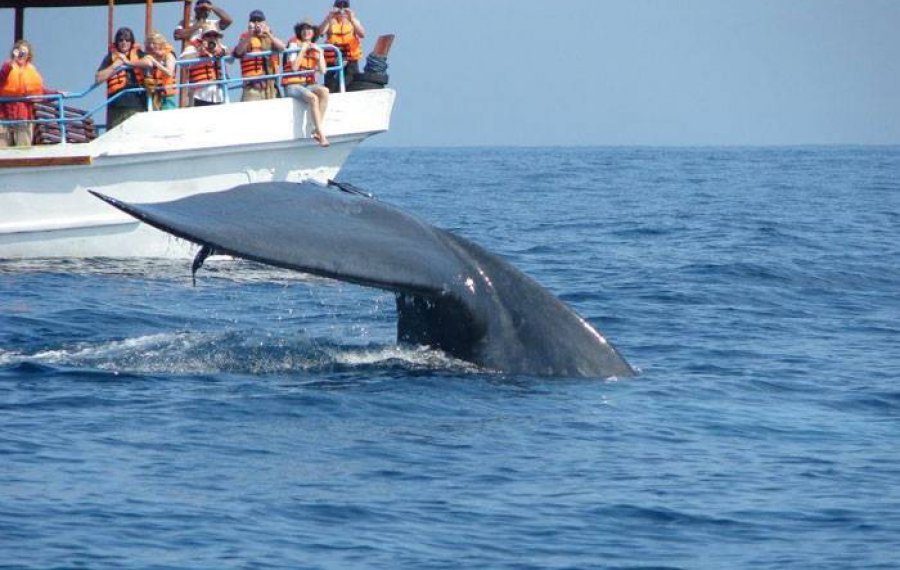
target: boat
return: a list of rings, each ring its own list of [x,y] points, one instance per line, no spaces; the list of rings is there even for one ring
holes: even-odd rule
[[[57,143],[18,148],[0,148],[0,259],[50,258],[54,257],[179,258],[190,255],[192,246],[137,221],[93,197],[89,189],[123,200],[150,203],[168,201],[199,193],[219,191],[246,183],[266,181],[313,181],[324,183],[335,177],[354,148],[369,137],[388,130],[396,93],[389,87],[356,91],[343,89],[331,94],[324,127],[331,144],[323,149],[312,136],[312,118],[305,104],[286,98],[137,113],[115,127],[95,136],[94,118],[105,116],[105,105],[84,112],[76,103],[94,89],[105,89],[105,85],[94,85],[83,92],[54,96],[43,96],[44,104],[56,110],[52,118],[37,117],[35,122],[48,126]],[[109,5],[109,35],[111,40],[114,5],[119,4],[144,4],[146,8],[146,32],[152,29],[153,0],[0,0],[0,8],[15,8],[16,38],[23,37],[24,8]],[[227,93],[241,88],[239,77],[221,81]],[[385,56],[393,36],[380,37],[376,48]],[[185,3],[185,22],[191,14],[191,0],[154,0],[158,3],[179,1]]]

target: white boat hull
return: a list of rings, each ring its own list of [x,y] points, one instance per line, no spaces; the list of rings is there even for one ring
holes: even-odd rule
[[[163,202],[199,193],[218,191],[249,182],[316,180],[322,182],[335,177],[354,147],[369,136],[388,130],[395,94],[391,89],[332,94],[324,128],[332,145],[323,149],[310,137],[312,126],[307,107],[291,98],[139,114],[90,143],[46,146],[0,151],[0,190],[0,258],[87,257],[182,257],[191,253],[190,245],[140,223],[93,197],[87,190],[95,190],[129,202]]]

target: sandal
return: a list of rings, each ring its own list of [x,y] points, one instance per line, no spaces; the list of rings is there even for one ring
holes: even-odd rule
[[[318,141],[320,146],[325,147],[330,146],[330,142],[318,131],[314,131],[311,136]]]

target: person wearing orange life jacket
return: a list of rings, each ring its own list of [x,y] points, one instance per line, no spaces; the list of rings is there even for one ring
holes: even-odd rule
[[[176,59],[172,51],[172,47],[161,33],[154,31],[146,39],[147,54],[144,59],[150,66],[149,70],[145,75],[145,84],[148,94],[152,99],[154,110],[176,109],[178,105],[175,86],[177,82],[176,71]]]
[[[106,129],[110,130],[136,113],[146,110],[147,104],[145,91],[129,91],[119,94],[125,90],[143,89],[144,72],[151,68],[145,59],[146,54],[136,43],[133,31],[127,27],[117,29],[112,47],[102,61],[95,76],[95,82],[107,82],[107,100],[116,98],[107,104],[107,122]]]
[[[217,27],[208,27],[201,35],[199,39],[191,43],[181,55],[181,59],[201,59],[201,61],[191,64],[188,68],[188,82],[197,86],[191,88],[191,103],[194,107],[213,105],[224,103],[224,91],[221,85],[212,84],[212,82],[223,80],[222,72],[221,59],[227,55],[227,47],[221,43],[222,34]]]
[[[362,58],[362,50],[361,41],[365,36],[365,29],[354,13],[350,8],[349,0],[335,0],[332,10],[328,13],[319,27],[319,35],[324,35],[326,43],[334,45],[340,49],[343,57],[345,87],[350,84],[355,76],[360,72],[358,63]],[[332,93],[340,91],[339,71],[327,71],[325,78],[325,84]],[[328,50],[325,55],[329,67],[336,65],[336,55]]]
[[[299,49],[296,53],[286,53],[285,73],[298,72],[309,72],[297,75],[286,75],[282,80],[286,95],[306,102],[310,109],[315,129],[312,135],[322,147],[326,147],[330,144],[325,136],[322,126],[327,108],[329,92],[328,88],[316,83],[316,73],[323,74],[327,71],[322,49],[315,44],[317,32],[316,26],[307,21],[294,25],[295,36],[288,41],[288,51]]]
[[[242,102],[269,99],[277,97],[278,93],[275,79],[254,80],[251,78],[275,74],[278,73],[278,55],[256,56],[251,54],[266,51],[280,52],[285,50],[285,43],[273,34],[266,20],[264,13],[260,10],[253,10],[249,16],[248,30],[241,35],[239,42],[232,52],[233,57],[240,59],[243,84]]]
[[[20,39],[13,46],[10,59],[4,62],[0,68],[0,97],[23,97],[56,92],[44,89],[43,80],[33,63],[34,51],[28,40]],[[31,146],[33,137],[34,123],[16,123],[7,125],[0,125],[0,147],[15,146]],[[0,103],[0,120],[34,120],[34,103],[32,101],[11,101]]]

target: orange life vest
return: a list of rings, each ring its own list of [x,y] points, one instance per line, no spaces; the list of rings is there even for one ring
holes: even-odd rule
[[[319,56],[321,49],[313,43],[304,53],[303,57],[299,59],[297,71],[319,70]],[[315,73],[309,74],[288,76],[282,77],[282,85],[298,84],[303,85],[309,85],[315,83]],[[288,41],[288,45],[295,42],[300,43],[295,36]],[[288,72],[293,71],[286,62],[284,71]]]
[[[350,20],[339,21],[333,19],[328,29],[327,42],[339,48],[342,52],[344,63],[355,61],[359,61],[362,57],[362,52],[361,43],[356,33],[355,28]],[[325,53],[326,59],[326,63],[330,66],[335,65],[337,60],[336,54],[331,49]]]
[[[249,57],[245,54],[241,59],[241,69],[242,77],[246,78],[264,75],[271,75],[278,72],[278,57],[274,55],[266,56],[251,56]],[[249,45],[247,49],[247,53],[251,53],[265,51],[259,38],[255,36],[249,35],[249,32],[244,32],[241,37],[242,40],[249,36]]]
[[[21,97],[29,95],[43,94],[44,90],[42,78],[34,66],[30,62],[22,66],[16,64],[12,64],[8,75],[5,82],[0,88],[0,96],[5,97]]]
[[[189,66],[189,83],[193,84],[206,82],[217,81],[221,79],[221,67],[218,59],[205,59]],[[214,56],[219,57],[224,54],[221,49],[217,48]],[[198,54],[196,57],[200,58],[205,57]]]
[[[176,87],[177,79],[175,75],[169,76],[162,70],[157,67],[152,67],[151,77],[153,78],[155,86],[155,92],[167,97],[176,94]],[[163,64],[168,58],[168,54],[172,53],[171,48],[166,47],[163,56]]]
[[[108,77],[107,82],[107,97],[109,98],[125,88],[134,87],[138,87],[143,85],[144,73],[142,69],[138,67],[133,67],[129,69],[121,69]],[[127,55],[127,59],[132,65],[140,60],[137,47],[134,45]],[[136,83],[129,86],[129,72],[133,72]],[[111,55],[115,53],[115,50],[111,50]]]

